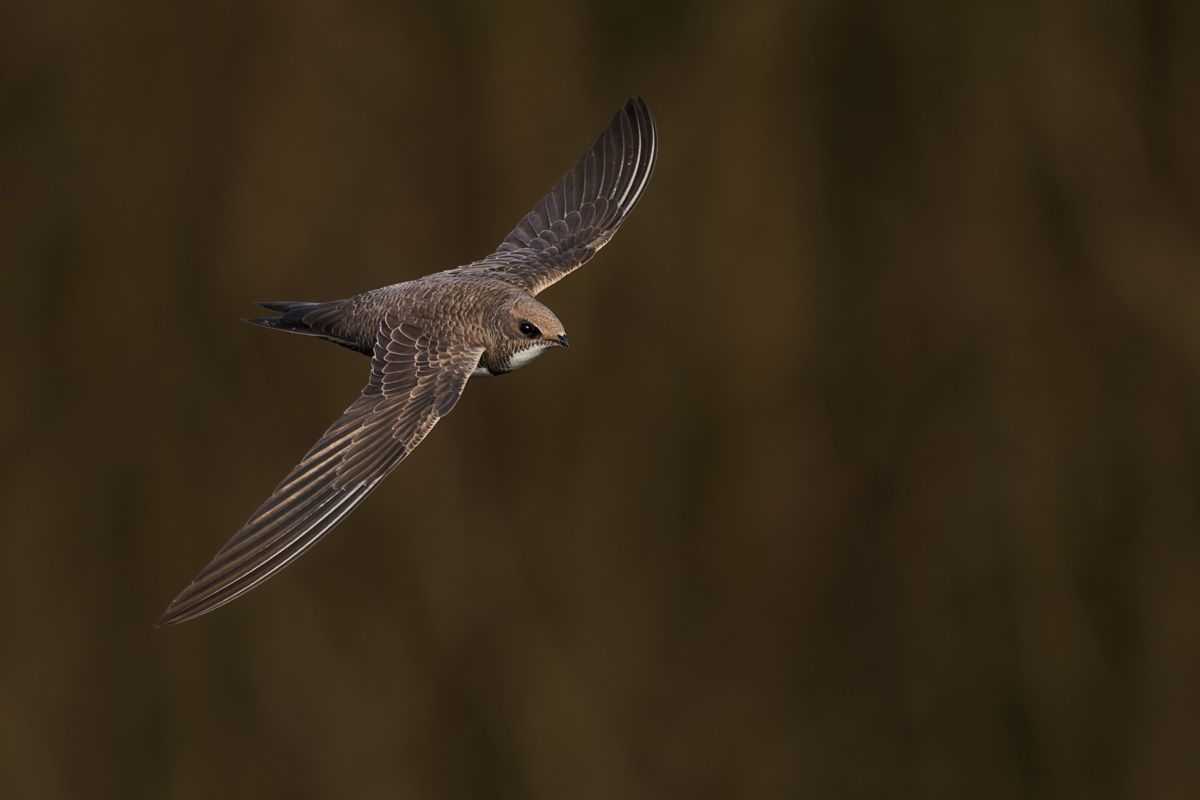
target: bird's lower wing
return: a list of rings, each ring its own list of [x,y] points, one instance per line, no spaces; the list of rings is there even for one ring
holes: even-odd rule
[[[161,627],[195,618],[226,603],[259,585],[315,544],[363,500],[387,474],[419,444],[438,420],[454,407],[482,352],[482,347],[455,347],[413,322],[392,319],[382,324],[372,361],[371,379],[359,398],[332,425],[233,538],[220,551],[188,587],[169,606],[157,625]]]

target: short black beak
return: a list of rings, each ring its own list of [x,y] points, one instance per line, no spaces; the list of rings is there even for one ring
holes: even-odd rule
[[[559,336],[557,340],[560,345],[564,347],[569,347],[569,341],[567,335],[564,333]]]

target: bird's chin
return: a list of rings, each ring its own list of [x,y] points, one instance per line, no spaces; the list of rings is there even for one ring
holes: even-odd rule
[[[522,350],[515,352],[511,357],[508,367],[510,371],[518,369],[526,365],[541,355],[548,349],[549,345],[545,344],[535,344]]]

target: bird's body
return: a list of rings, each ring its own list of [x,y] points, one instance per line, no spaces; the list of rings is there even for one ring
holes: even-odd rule
[[[439,419],[451,410],[470,377],[504,374],[525,365],[552,347],[568,346],[562,322],[534,296],[584,263],[609,240],[641,195],[651,176],[658,148],[654,122],[643,100],[631,99],[591,147],[488,257],[464,266],[331,302],[277,302],[260,304],[281,316],[248,320],[261,326],[320,337],[371,357],[371,372],[367,386],[205,569],[169,606],[158,625],[170,625],[200,616],[254,588],[312,546],[348,514],[420,442]]]
[[[380,326],[389,315],[437,330],[448,339],[465,346],[477,345],[486,348],[480,360],[480,374],[495,375],[512,370],[506,364],[513,360],[505,345],[504,324],[512,315],[510,310],[521,306],[528,314],[562,327],[551,313],[526,292],[488,274],[464,274],[448,271],[373,290],[348,299],[326,303],[284,302],[262,303],[264,307],[283,313],[280,317],[251,319],[247,321],[268,327],[320,337],[368,355],[373,355]],[[543,352],[537,345],[550,346],[561,342],[530,342],[518,355],[530,351]]]

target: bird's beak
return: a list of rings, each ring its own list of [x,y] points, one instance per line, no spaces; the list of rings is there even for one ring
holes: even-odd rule
[[[557,343],[563,347],[569,347],[569,341],[567,336],[565,333],[557,336]]]

